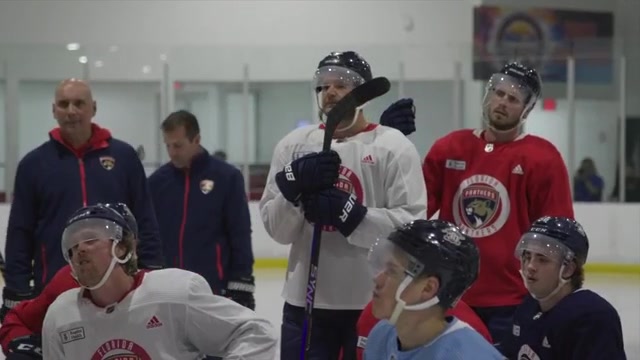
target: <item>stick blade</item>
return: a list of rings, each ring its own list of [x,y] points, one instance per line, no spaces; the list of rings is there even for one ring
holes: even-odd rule
[[[355,109],[374,99],[387,93],[390,89],[390,81],[384,77],[377,77],[355,88],[341,99],[328,113],[325,125],[325,134],[323,148],[329,147],[334,133],[339,123],[349,114],[355,112]]]

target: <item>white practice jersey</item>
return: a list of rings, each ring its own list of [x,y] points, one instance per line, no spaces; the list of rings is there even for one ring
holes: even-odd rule
[[[257,317],[256,313],[226,298],[214,295],[205,279],[197,274],[179,269],[164,269],[136,275],[136,288],[117,304],[104,308],[98,307],[86,296],[81,288],[69,290],[59,296],[48,309],[43,326],[43,346],[44,358],[48,360],[67,359],[85,359],[89,360],[124,359],[154,360],[169,359],[201,359],[204,354],[223,357],[227,360],[274,360],[276,351],[277,337],[272,325],[266,320]]]
[[[333,140],[331,148],[340,155],[342,162],[337,188],[355,194],[360,202],[368,208],[367,216],[347,239],[337,230],[323,231],[320,250],[316,289],[315,307],[326,309],[362,309],[370,300],[373,288],[372,276],[367,263],[368,250],[378,237],[385,237],[397,226],[416,219],[426,219],[427,196],[420,157],[413,143],[397,130],[376,124],[370,124],[366,130],[350,138],[342,140]],[[288,262],[288,270],[282,297],[293,306],[305,306],[305,301],[313,231],[313,225],[306,221],[301,207],[297,207],[283,197],[275,181],[275,175],[294,159],[309,153],[321,151],[324,133],[323,127],[310,125],[293,131],[280,141],[275,148],[266,186],[260,204],[261,216],[267,232],[278,243],[291,245]]]

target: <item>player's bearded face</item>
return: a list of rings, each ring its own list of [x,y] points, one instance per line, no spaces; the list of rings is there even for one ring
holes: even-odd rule
[[[71,265],[76,276],[79,282],[84,286],[90,287],[98,284],[109,267],[112,257],[111,253],[112,241],[109,239],[102,239],[90,236],[92,234],[86,234],[88,240],[79,241],[70,251],[70,255]]]
[[[524,109],[524,100],[519,92],[507,91],[508,89],[498,87],[489,94],[489,111],[488,115],[490,123],[492,126],[499,130],[510,130],[517,126]]]
[[[338,102],[353,89],[366,81],[357,73],[350,69],[338,66],[326,66],[318,69],[314,76],[313,85],[315,90],[317,103],[320,113],[322,122],[324,117],[335,105]],[[353,122],[353,116],[350,118],[344,119],[343,122]]]

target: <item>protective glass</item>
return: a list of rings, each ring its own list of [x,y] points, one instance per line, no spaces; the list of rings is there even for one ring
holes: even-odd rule
[[[350,90],[364,83],[365,81],[360,74],[350,69],[339,66],[325,66],[316,70],[313,80],[313,85],[316,92],[317,93],[327,89],[328,87],[333,86]]]
[[[122,240],[123,230],[121,226],[110,220],[95,218],[89,218],[74,222],[63,231],[62,238],[62,251],[66,261],[70,261],[71,249],[83,242],[95,240],[109,239],[118,241]]]
[[[536,254],[542,255],[554,261],[561,263],[574,257],[574,253],[566,246],[557,240],[542,233],[525,233],[521,238],[516,248],[514,256],[519,260],[522,261],[525,250],[526,251]]]
[[[409,254],[386,238],[378,238],[369,251],[368,257],[368,261],[371,273],[373,277],[383,274],[388,277],[399,280],[404,279],[407,275],[414,277],[422,273],[424,266],[418,262]]]
[[[502,99],[509,104],[520,105],[526,106],[536,100],[532,90],[518,79],[501,73],[492,75],[486,86],[485,99],[485,104],[496,99]]]

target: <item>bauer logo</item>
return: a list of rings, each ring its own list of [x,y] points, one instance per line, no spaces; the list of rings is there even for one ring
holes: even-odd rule
[[[74,328],[60,333],[61,340],[63,344],[69,343],[78,340],[84,339],[85,337],[85,331],[83,327],[77,327],[79,328]]]
[[[505,186],[497,179],[491,176],[485,175],[474,175],[462,181],[457,191],[452,204],[453,212],[456,223],[464,233],[473,238],[479,238],[491,236],[500,230],[505,224],[509,216],[510,208],[509,195]]]

